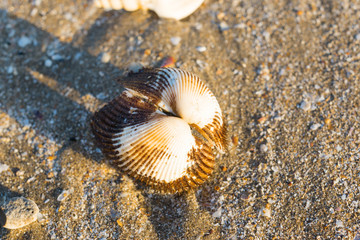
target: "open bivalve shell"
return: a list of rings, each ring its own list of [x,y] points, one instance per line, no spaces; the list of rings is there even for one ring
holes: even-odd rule
[[[202,184],[213,171],[215,162],[213,152],[215,147],[222,152],[227,146],[226,129],[220,107],[215,97],[212,93],[198,77],[191,73],[176,68],[162,68],[158,69],[144,69],[137,73],[130,73],[124,82],[125,90],[116,98],[95,113],[91,123],[94,134],[103,151],[115,166],[129,174],[164,192],[180,192],[188,190]]]

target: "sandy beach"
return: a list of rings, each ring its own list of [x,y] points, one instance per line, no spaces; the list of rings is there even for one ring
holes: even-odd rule
[[[0,239],[8,240],[27,239],[286,239],[339,239],[360,240],[360,0],[296,1],[245,0],[225,1],[207,0],[190,16],[180,21],[160,18],[152,11],[102,11],[89,1],[0,0],[0,209],[13,197],[22,197],[34,201],[40,210],[35,222],[18,229],[0,228]],[[175,66],[198,75],[215,95],[222,109],[229,131],[229,147],[225,154],[217,154],[215,171],[205,183],[194,191],[172,195],[161,194],[120,172],[109,165],[95,142],[89,124],[90,117],[103,105],[122,92],[121,80],[131,63],[140,63],[147,67],[157,67],[165,57],[175,58]]]

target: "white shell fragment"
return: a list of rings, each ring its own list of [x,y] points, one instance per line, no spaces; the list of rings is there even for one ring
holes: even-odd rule
[[[172,68],[162,68],[158,69],[145,69],[136,73],[130,73],[123,83],[126,89],[120,95],[96,113],[92,121],[92,129],[103,151],[112,161],[115,166],[133,176],[161,190],[168,192],[179,192],[193,188],[203,183],[213,171],[215,162],[213,152],[214,147],[220,150],[224,150],[227,144],[226,137],[226,129],[219,104],[213,94],[197,76],[183,70]]]
[[[183,19],[193,13],[196,9],[200,7],[204,0],[95,0],[95,4],[97,7],[105,9],[106,11],[111,10],[117,10],[124,9],[127,11],[134,11],[139,9],[143,9],[147,10],[148,9],[154,11],[159,17],[176,19],[177,20]]]

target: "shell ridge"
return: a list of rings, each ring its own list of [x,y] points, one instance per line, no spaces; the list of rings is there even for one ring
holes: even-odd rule
[[[155,121],[152,121],[148,122],[144,123],[146,124],[141,124],[137,125],[136,129],[138,129],[136,131],[140,132],[140,136],[146,135],[145,136],[140,139],[141,143],[148,140],[148,139],[152,137],[151,135],[147,134],[149,130],[150,129],[156,125],[156,123]],[[135,132],[130,130],[135,129],[131,127],[127,127],[125,129],[124,127],[123,135],[128,135],[125,142],[124,141],[122,147],[125,148],[127,148],[131,146],[131,144],[134,144],[133,141],[139,137],[137,135],[132,133],[131,136],[129,132]],[[124,137],[122,135],[121,137],[117,138],[117,140],[120,140]],[[135,146],[139,143],[140,142],[135,142]],[[121,153],[126,153],[122,151],[121,151]]]
[[[138,73],[131,73],[123,82],[125,89],[120,95],[94,114],[91,125],[95,138],[99,143],[105,155],[115,163],[119,169],[159,190],[173,192],[184,191],[196,187],[204,182],[214,170],[215,160],[214,147],[221,150],[227,148],[227,130],[220,106],[212,92],[198,76],[190,72],[175,68],[162,68],[158,69],[144,69]],[[202,135],[204,140],[191,132],[190,125]]]

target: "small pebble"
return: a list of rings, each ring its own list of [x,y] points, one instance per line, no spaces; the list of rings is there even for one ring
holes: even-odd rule
[[[32,17],[36,15],[38,13],[38,9],[37,8],[33,8],[30,13],[30,17],[31,15]]]
[[[101,61],[104,63],[106,63],[110,61],[111,57],[109,53],[105,52],[104,52],[101,57]]]
[[[31,39],[25,36],[22,36],[18,41],[19,48],[20,47],[25,47],[31,43],[32,41]]]
[[[336,220],[336,227],[343,228],[344,226],[343,222],[340,220]]]
[[[20,176],[22,176],[26,173],[24,171],[20,170],[18,171],[16,171],[15,175],[19,177]]]
[[[46,59],[44,64],[45,64],[46,67],[51,67],[52,65],[52,61],[50,59]]]
[[[354,37],[356,41],[360,41],[360,33],[359,33],[354,36]]]
[[[8,170],[9,168],[9,166],[5,164],[0,163],[0,173]]]
[[[220,207],[216,210],[218,211],[216,211],[211,215],[215,218],[217,218],[221,217],[222,211],[221,207]]]
[[[200,46],[196,47],[196,50],[199,52],[205,52],[206,51],[206,47],[204,46]]]
[[[263,116],[265,117],[261,117],[257,120],[259,124],[261,124],[265,123],[268,119],[269,116]]]
[[[129,70],[129,72],[137,73],[138,72],[143,68],[144,68],[142,64],[137,62],[134,62],[130,64],[128,68]]]
[[[6,204],[1,207],[4,214],[0,214],[0,223],[6,222],[3,226],[5,228],[12,229],[16,229],[21,228],[35,221],[36,221],[38,213],[39,213],[39,209],[35,202],[31,200],[21,197],[14,197],[9,200]],[[4,218],[2,218],[5,217],[5,221]]]
[[[54,61],[61,61],[65,59],[66,58],[62,55],[58,54],[53,54],[52,56],[51,54],[51,59]]]
[[[37,217],[37,221],[39,222],[43,222],[45,220],[45,216],[39,212],[36,217]]]
[[[279,72],[280,77],[281,76],[285,75],[286,71],[286,68],[281,68]]]
[[[70,194],[70,191],[69,190],[65,190],[58,196],[57,201],[62,201],[66,199]]]
[[[320,128],[322,125],[318,123],[314,124],[312,124],[310,128],[310,129],[314,131]]]
[[[271,218],[271,209],[270,204],[266,204],[266,206],[260,210],[259,215],[259,216],[263,216],[269,218]]]
[[[299,108],[305,111],[309,111],[311,108],[311,102],[307,101],[308,100],[304,100],[300,103]]]
[[[342,148],[339,144],[335,149],[339,152],[343,149]]]
[[[264,153],[266,153],[268,150],[268,148],[266,144],[261,144],[260,147],[260,151]]]
[[[171,37],[170,39],[171,43],[175,46],[179,44],[181,40],[181,38],[179,37]]]
[[[10,74],[12,74],[14,70],[14,68],[11,64],[7,69],[7,73]]]
[[[247,192],[243,192],[240,196],[241,199],[245,201],[248,201],[250,198],[250,194]]]
[[[226,22],[222,21],[219,25],[220,30],[223,31],[229,30],[230,28]]]
[[[107,96],[106,94],[101,92],[102,93],[97,94],[96,97],[97,99],[104,100],[108,97]]]
[[[42,0],[33,0],[33,5],[38,6],[41,4]]]

